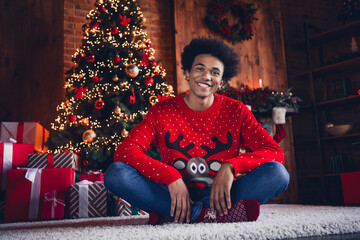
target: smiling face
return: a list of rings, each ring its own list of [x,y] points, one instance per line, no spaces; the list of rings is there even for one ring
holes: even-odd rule
[[[196,98],[204,100],[209,99],[213,99],[213,93],[215,93],[223,83],[222,78],[224,70],[224,64],[217,58],[209,54],[201,54],[196,56],[192,65],[190,72],[186,71],[185,74],[186,78],[189,82],[190,89],[189,96],[191,98]]]

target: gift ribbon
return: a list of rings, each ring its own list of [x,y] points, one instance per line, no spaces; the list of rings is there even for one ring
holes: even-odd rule
[[[38,219],[39,209],[39,202],[41,183],[41,177],[42,169],[36,168],[30,168],[25,170],[27,170],[25,177],[27,179],[31,182],[31,192],[29,208],[29,220],[33,220]]]
[[[54,164],[54,155],[56,154],[52,153],[48,153],[47,156],[47,167],[49,168],[53,168]]]
[[[89,198],[88,189],[89,185],[97,183],[102,183],[101,181],[93,182],[86,180],[82,180],[82,181],[75,184],[79,186],[79,218],[88,218],[88,212]]]
[[[53,191],[45,193],[44,197],[44,201],[46,202],[50,202],[51,204],[51,218],[54,219],[55,217],[55,207],[59,205],[65,206],[64,200],[56,198],[57,192],[58,191],[54,190]]]
[[[23,136],[24,126],[24,122],[19,122],[18,124],[16,137],[17,143],[21,143],[19,144],[23,143]]]
[[[2,185],[1,189],[4,190],[5,190],[6,186],[7,172],[8,170],[12,169],[13,150],[13,144],[11,143],[4,143],[3,156],[3,160],[2,179]]]

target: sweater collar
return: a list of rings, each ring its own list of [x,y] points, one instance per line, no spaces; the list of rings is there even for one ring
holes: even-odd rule
[[[195,111],[189,108],[185,102],[184,97],[186,95],[179,96],[178,101],[177,101],[180,108],[183,111],[190,117],[208,117],[219,111],[219,109],[221,105],[222,99],[221,95],[214,93],[214,101],[211,106],[207,109],[203,111]]]

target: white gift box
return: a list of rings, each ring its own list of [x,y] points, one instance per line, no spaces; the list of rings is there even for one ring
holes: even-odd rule
[[[14,143],[14,139],[16,143],[29,144],[33,144],[36,152],[43,152],[47,151],[47,147],[44,145],[47,140],[49,136],[49,131],[45,129],[42,125],[37,122],[1,122],[1,126],[0,141],[5,142],[10,142]]]

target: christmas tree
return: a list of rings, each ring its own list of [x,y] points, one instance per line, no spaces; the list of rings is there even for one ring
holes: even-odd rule
[[[56,136],[50,139],[47,144],[52,151],[57,152],[67,151],[74,152],[81,156],[83,168],[105,169],[113,160],[113,156],[117,147],[128,134],[130,130],[140,122],[152,105],[159,101],[173,96],[172,86],[167,84],[165,78],[165,71],[160,62],[155,59],[153,49],[144,29],[143,23],[144,17],[136,0],[121,1],[117,0],[97,0],[94,9],[87,14],[88,23],[83,25],[83,37],[82,44],[73,56],[74,66],[66,73],[65,88],[65,101],[58,105],[57,110],[59,115],[51,126],[56,132]]]
[[[338,16],[338,22],[345,24],[346,23],[360,19],[360,0],[343,0],[343,3],[340,14]]]

